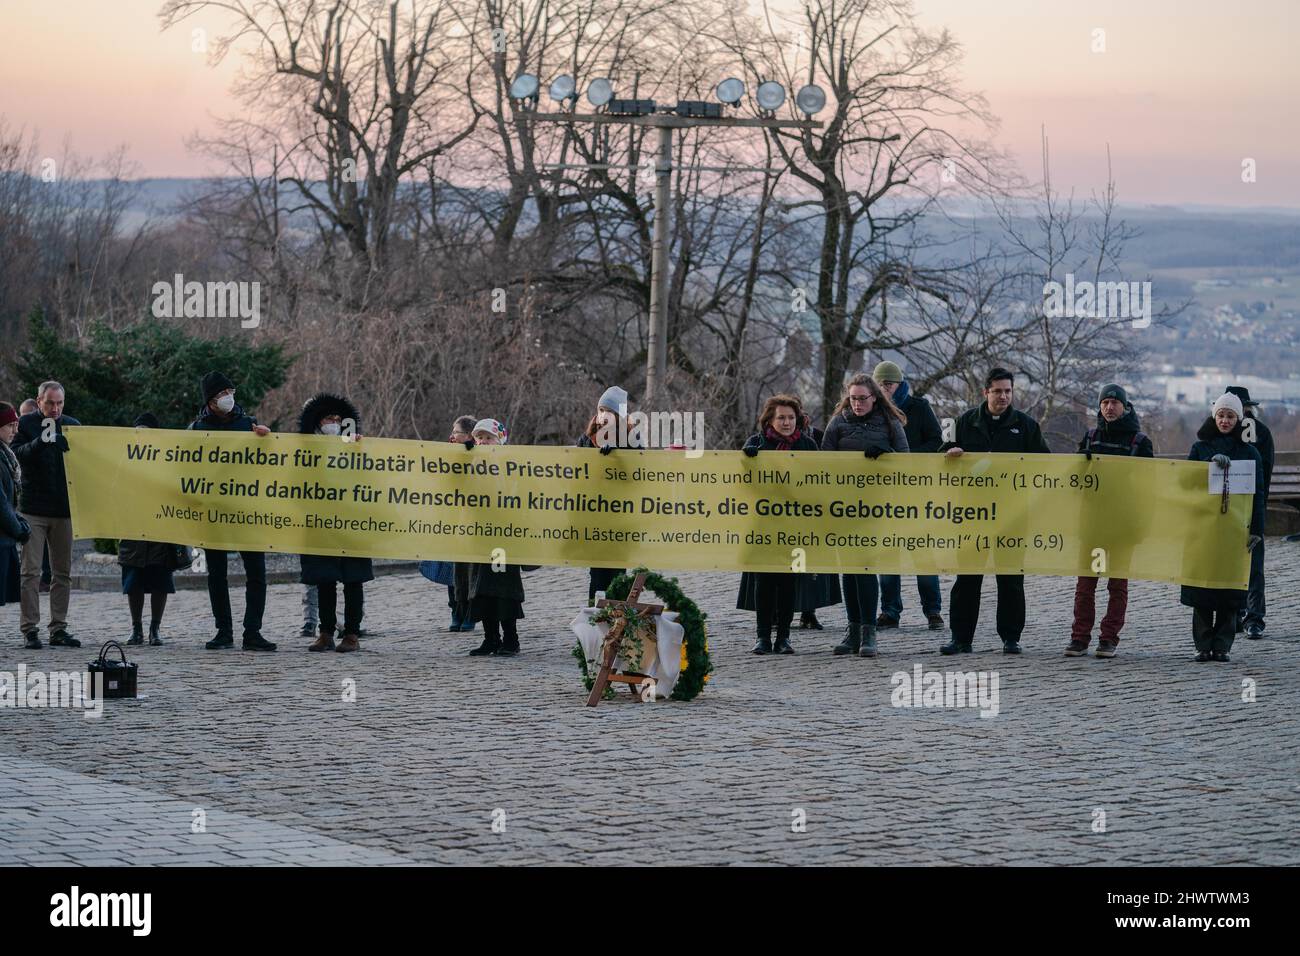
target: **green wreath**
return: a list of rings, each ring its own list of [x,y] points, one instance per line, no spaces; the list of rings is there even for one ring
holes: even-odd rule
[[[606,597],[613,600],[626,600],[636,573],[646,573],[645,587],[656,595],[670,611],[676,612],[685,632],[682,645],[685,662],[671,696],[671,700],[690,701],[702,691],[713,669],[708,647],[707,631],[704,623],[707,615],[700,611],[696,604],[682,593],[675,578],[665,578],[644,568],[637,568],[618,577],[606,589]],[[576,643],[572,653],[579,663],[584,685],[589,692],[594,685],[595,676],[590,670],[580,643]],[[612,686],[606,688],[605,698],[614,697]]]

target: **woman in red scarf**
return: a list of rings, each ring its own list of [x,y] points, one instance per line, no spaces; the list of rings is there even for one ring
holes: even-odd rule
[[[778,573],[746,572],[742,575],[737,605],[739,609],[756,611],[757,617],[757,640],[752,652],[759,655],[771,653],[794,654],[789,638],[800,576],[792,572]],[[805,418],[801,402],[796,396],[779,393],[766,400],[758,421],[759,432],[748,439],[741,451],[751,458],[761,451],[818,451],[818,446],[812,436],[804,433],[802,428]],[[775,645],[772,636],[774,626],[776,633]]]

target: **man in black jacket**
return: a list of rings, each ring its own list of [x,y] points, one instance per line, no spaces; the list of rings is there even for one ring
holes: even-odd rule
[[[40,584],[43,556],[48,545],[52,576],[50,595],[49,642],[51,646],[80,647],[80,643],[67,632],[73,536],[63,455],[69,446],[63,431],[64,426],[81,424],[77,420],[63,414],[65,391],[57,381],[46,381],[39,386],[36,411],[20,417],[18,432],[12,447],[22,472],[19,508],[31,528],[31,536],[24,544],[21,557],[20,628],[27,648],[40,649]]]
[[[1154,455],[1152,442],[1140,429],[1140,423],[1124,389],[1117,384],[1108,384],[1100,390],[1096,426],[1088,430],[1079,443],[1078,451],[1087,455],[1113,455],[1150,458]],[[1085,657],[1096,615],[1095,598],[1098,578],[1094,576],[1081,576],[1077,578],[1071,638],[1065,652],[1066,657]],[[1094,655],[1099,658],[1115,657],[1120,631],[1125,623],[1128,595],[1128,579],[1109,577],[1107,609],[1101,623],[1099,645]]]
[[[905,431],[909,452],[938,452],[942,443],[942,433],[938,420],[926,399],[912,393],[900,367],[895,362],[883,361],[874,368],[873,377],[906,418]],[[901,577],[897,575],[879,575],[881,610],[876,622],[878,630],[899,627],[902,608]],[[939,575],[917,575],[916,581],[923,612],[932,631],[944,628]]]
[[[1249,639],[1262,639],[1265,627],[1265,608],[1264,543],[1263,538],[1251,553],[1251,564],[1246,605],[1238,614],[1238,633],[1244,628]],[[1255,446],[1261,457],[1264,471],[1264,494],[1266,500],[1275,462],[1275,448],[1270,429],[1259,419],[1256,412],[1260,402],[1252,400],[1247,387],[1231,386],[1225,391],[1238,397],[1244,407],[1243,439],[1247,438],[1253,429]]]
[[[957,421],[953,441],[944,443],[940,448],[950,457],[959,457],[965,452],[1050,453],[1037,422],[1026,414],[1012,407],[1014,375],[1006,369],[997,366],[987,375],[983,392],[985,401],[979,406],[968,410]],[[944,655],[971,652],[979,613],[983,575],[957,575],[950,597],[951,642],[939,648]],[[998,574],[996,578],[998,591],[997,628],[1007,654],[1021,654],[1019,641],[1026,615],[1023,575]]]
[[[204,403],[198,417],[187,427],[191,430],[210,431],[250,431],[260,436],[269,435],[269,429],[244,412],[234,399],[235,387],[226,376],[218,372],[210,372],[201,379],[201,391]],[[275,651],[277,645],[264,639],[260,633],[266,600],[266,574],[264,553],[239,551],[246,577],[246,602],[243,623],[242,646],[244,650]],[[209,598],[217,629],[215,638],[204,645],[208,649],[221,649],[233,646],[233,623],[227,578],[228,556],[224,550],[206,550]]]

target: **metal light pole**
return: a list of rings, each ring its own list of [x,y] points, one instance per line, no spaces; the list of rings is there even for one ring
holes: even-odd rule
[[[823,122],[812,120],[780,120],[769,117],[756,118],[690,115],[680,115],[679,107],[656,107],[658,111],[635,116],[616,113],[549,113],[521,110],[516,114],[527,119],[542,122],[609,124],[655,127],[659,133],[654,200],[646,378],[645,408],[653,408],[663,395],[667,368],[668,251],[670,247],[671,177],[673,170],[673,141],[676,130],[699,126],[750,127],[805,130],[823,127]],[[610,168],[606,165],[556,164],[550,168]],[[718,167],[716,171],[735,172],[736,167]]]

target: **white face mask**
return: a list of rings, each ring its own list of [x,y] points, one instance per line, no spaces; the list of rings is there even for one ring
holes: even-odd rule
[[[235,405],[234,394],[227,394],[218,398],[216,403],[219,410],[226,413],[232,411]]]
[[[341,425],[338,423],[325,423],[320,428],[320,432],[325,435],[335,436],[340,434],[341,430]]]

